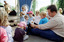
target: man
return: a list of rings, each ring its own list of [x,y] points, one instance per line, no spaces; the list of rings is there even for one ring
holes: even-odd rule
[[[61,37],[64,37],[64,16],[58,13],[57,14],[57,9],[55,5],[51,5],[47,8],[48,12],[48,14],[51,18],[52,17],[49,21],[48,23],[40,25],[37,25],[31,24],[31,27],[40,29],[41,30],[43,31],[41,33],[40,31],[40,36],[54,41],[59,42],[63,42],[63,38]],[[35,32],[36,32],[36,31],[35,30]]]

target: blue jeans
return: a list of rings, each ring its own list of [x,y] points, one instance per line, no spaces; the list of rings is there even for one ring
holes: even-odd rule
[[[45,38],[51,40],[58,42],[62,42],[63,40],[63,39],[51,30],[47,29],[49,30],[44,30],[36,29],[32,29],[28,32],[31,33],[33,35],[38,35],[42,37],[43,38]]]

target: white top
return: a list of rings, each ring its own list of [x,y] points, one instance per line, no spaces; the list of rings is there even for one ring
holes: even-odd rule
[[[8,42],[13,42],[12,33],[12,27],[10,26],[8,26],[4,28],[6,30],[8,38]]]
[[[40,16],[35,16],[35,18],[34,22],[38,24],[39,24],[40,20],[41,20]]]
[[[20,11],[25,14],[25,15],[22,15],[23,18],[24,16],[28,13],[25,11]]]
[[[38,25],[39,27],[39,29],[45,30],[46,29],[50,29],[56,33],[58,35],[62,37],[64,37],[64,16],[58,13],[54,16],[54,17],[49,20],[50,21],[45,24]]]

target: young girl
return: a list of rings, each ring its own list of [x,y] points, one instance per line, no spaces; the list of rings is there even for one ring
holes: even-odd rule
[[[22,6],[22,10],[20,14],[20,22],[23,21],[24,21],[24,17],[27,13],[26,8],[25,6]]]
[[[18,42],[23,42],[23,40],[27,39],[28,37],[25,37],[26,34],[24,30],[26,29],[26,23],[22,21],[22,22],[21,22],[18,24],[18,27],[16,28],[14,37],[13,37],[15,41],[18,41]],[[25,37],[25,38],[24,38]]]
[[[33,12],[31,11],[30,11],[26,14],[29,14],[29,18],[28,22],[29,24],[32,20],[34,22]]]
[[[0,9],[0,27],[2,27],[6,30],[8,38],[8,42],[13,42],[12,33],[12,29],[10,25],[9,27],[8,16],[8,15],[4,9]]]
[[[39,13],[39,11],[36,11],[35,21],[34,22],[38,24],[39,24],[40,18],[41,20]]]

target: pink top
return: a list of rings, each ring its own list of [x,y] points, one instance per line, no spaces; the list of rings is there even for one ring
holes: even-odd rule
[[[8,39],[7,35],[6,30],[1,27],[0,28],[0,42],[7,42],[8,40]]]

